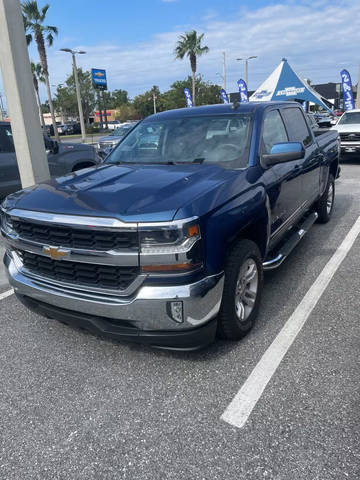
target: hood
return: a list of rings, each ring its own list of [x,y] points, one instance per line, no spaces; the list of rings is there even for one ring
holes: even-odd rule
[[[124,136],[125,135],[120,136],[110,135],[106,136],[105,136],[98,139],[98,142],[107,143],[119,142]]]
[[[344,133],[359,132],[360,134],[360,124],[359,124],[353,123],[355,124],[337,124],[331,129],[336,130],[340,133]]]
[[[214,165],[113,165],[109,164],[83,170],[50,181],[16,193],[8,197],[7,206],[31,210],[56,213],[115,217],[128,222],[147,221],[171,221],[174,217],[179,208],[211,190],[220,184],[226,182],[229,177],[229,171]]]

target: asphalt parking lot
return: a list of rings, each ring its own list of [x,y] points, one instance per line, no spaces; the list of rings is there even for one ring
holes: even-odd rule
[[[284,264],[277,270],[266,274],[261,314],[253,331],[240,343],[217,342],[203,351],[192,353],[158,351],[146,347],[111,342],[30,313],[11,295],[0,300],[0,416],[0,479],[180,479],[325,480],[358,479],[360,475],[359,341],[360,333],[360,234],[355,240],[268,383],[243,426],[239,429],[221,418],[231,402],[334,254],[360,216],[360,160],[343,163],[341,177],[337,182],[336,206],[331,222],[325,225],[315,225]],[[0,293],[8,292],[9,287],[0,268]]]

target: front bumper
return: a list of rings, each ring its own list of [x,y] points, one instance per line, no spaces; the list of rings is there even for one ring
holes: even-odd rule
[[[6,252],[4,260],[10,283],[18,297],[25,305],[43,315],[79,325],[90,330],[110,337],[146,343],[156,346],[170,348],[193,349],[199,348],[213,341],[216,329],[215,318],[220,308],[224,280],[223,273],[203,278],[195,283],[176,286],[151,286],[143,285],[134,293],[128,297],[85,291],[69,284],[54,283],[43,278],[32,278],[22,272],[15,262],[10,252]],[[177,323],[171,317],[169,311],[169,301],[183,301],[183,322]]]

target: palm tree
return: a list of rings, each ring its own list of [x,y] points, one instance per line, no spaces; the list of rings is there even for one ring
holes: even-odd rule
[[[207,46],[201,46],[201,44],[204,34],[198,36],[196,31],[194,30],[181,35],[180,36],[175,49],[175,59],[182,59],[186,56],[189,56],[192,73],[192,92],[193,102],[195,106],[195,87],[196,77],[197,61],[197,57],[203,54],[208,53],[209,49]]]
[[[28,0],[22,3],[22,8],[24,19],[24,23],[26,34],[26,38],[28,46],[34,39],[36,43],[40,59],[42,69],[45,80],[47,91],[50,110],[51,114],[55,137],[59,142],[59,138],[57,130],[54,109],[51,95],[47,57],[45,43],[49,46],[53,45],[54,35],[58,35],[58,31],[56,27],[43,24],[49,7],[48,3],[39,10],[36,0]]]
[[[43,70],[40,63],[37,63],[31,62],[31,69],[33,77],[33,83],[37,101],[41,123],[43,130],[44,133],[45,131],[45,124],[41,108],[41,102],[39,94],[39,82],[45,83],[45,78],[43,72]]]

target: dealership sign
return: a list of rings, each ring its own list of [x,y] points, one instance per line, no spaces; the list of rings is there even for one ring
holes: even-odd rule
[[[344,106],[346,111],[354,109],[355,107],[353,95],[351,78],[349,73],[347,70],[343,69],[340,73],[342,80],[342,86],[344,97]]]
[[[107,86],[106,71],[101,69],[93,69],[95,68],[91,69],[92,81],[94,88],[101,90],[107,90]]]

